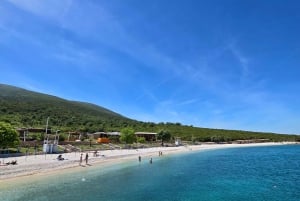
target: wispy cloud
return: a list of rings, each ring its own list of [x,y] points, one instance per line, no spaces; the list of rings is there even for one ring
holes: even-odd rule
[[[104,73],[108,70],[104,67],[112,65],[110,60],[109,60],[100,54],[102,53],[98,52],[97,53],[93,50],[82,47],[78,47],[78,45],[73,43],[72,41],[67,41],[69,40],[61,39],[54,47],[54,51],[48,56],[50,57],[66,64],[62,67],[74,69],[75,68],[79,69],[82,72],[89,72],[91,73],[96,71],[99,73]]]
[[[229,49],[235,57],[239,62],[241,67],[241,78],[243,79],[247,78],[247,77],[249,74],[249,58],[247,57],[243,54],[242,53],[237,47],[234,43],[233,43],[228,46]]]
[[[42,17],[50,19],[61,20],[69,10],[72,4],[73,0],[63,0],[65,1],[57,0],[42,0],[44,1],[36,0],[21,0],[23,1],[15,0],[6,0],[9,2],[13,4],[19,8],[23,10],[31,13],[40,17]]]
[[[10,0],[9,1],[19,8],[25,11],[46,19],[56,24],[62,28],[72,32],[80,36],[91,40],[100,45],[104,44],[124,53],[136,60],[143,63],[151,68],[169,76],[160,82],[163,83],[170,79],[174,74],[177,78],[183,75],[190,79],[198,80],[201,79],[210,80],[208,74],[205,75],[202,70],[202,66],[193,67],[190,64],[179,61],[162,52],[151,43],[146,41],[141,41],[133,36],[122,24],[115,15],[101,5],[90,2],[78,5],[78,2],[68,1],[61,2],[56,0],[52,1],[48,0],[45,1],[33,0],[24,1]],[[67,61],[77,60],[76,57],[81,58],[85,58],[87,54],[74,54],[71,48],[69,54],[65,48],[63,54],[57,53],[57,58]],[[89,51],[79,50],[76,51],[83,53],[83,52],[87,53]],[[81,15],[84,13],[88,13],[90,15]]]
[[[185,100],[177,104],[180,106],[188,105],[193,104],[199,101],[197,100],[199,99],[188,99],[190,100]]]
[[[227,49],[221,46],[214,51],[208,50],[214,54],[200,55],[201,60],[186,62],[169,56],[147,41],[141,41],[133,36],[115,15],[101,5],[90,2],[78,5],[78,2],[68,1],[48,1],[31,0],[25,1],[9,0],[17,7],[25,11],[43,18],[61,28],[71,32],[84,38],[88,38],[96,44],[100,46],[103,44],[126,54],[132,58],[160,72],[162,78],[160,82],[152,87],[144,91],[144,95],[153,100],[158,104],[163,100],[159,100],[156,96],[155,91],[166,84],[171,84],[172,80],[179,81],[184,80],[199,88],[205,89],[222,96],[228,92],[219,92],[220,84],[225,88],[223,77],[221,76],[222,72],[216,72],[210,63],[221,55]],[[44,46],[52,46],[52,55],[55,59],[72,64],[84,70],[90,69],[100,64],[107,63],[107,66],[113,66],[100,55],[95,55],[91,49],[78,46],[73,42],[58,37],[55,44],[44,44]],[[243,71],[242,74],[247,75],[248,71],[248,60],[238,49],[233,43],[228,48],[240,63]],[[33,42],[45,43],[44,41],[37,38],[32,39],[30,34],[14,32],[17,37],[28,37],[22,40],[29,40]],[[174,97],[182,91],[186,90],[184,84],[173,90],[172,95]],[[195,103],[196,97],[187,101],[183,101],[180,105]],[[143,94],[136,99],[140,100]],[[87,12],[90,15],[82,15]]]

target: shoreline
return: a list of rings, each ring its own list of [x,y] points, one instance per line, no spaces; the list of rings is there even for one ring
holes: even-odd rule
[[[0,187],[7,182],[16,182],[29,179],[36,176],[50,176],[57,173],[70,172],[78,170],[82,170],[82,168],[89,168],[89,166],[98,166],[103,167],[110,166],[127,161],[134,160],[138,161],[138,156],[142,156],[142,160],[159,157],[159,152],[163,152],[163,156],[176,154],[220,149],[265,146],[275,146],[293,144],[297,144],[292,142],[287,142],[283,143],[261,143],[239,144],[207,144],[171,147],[159,147],[139,149],[106,150],[99,152],[99,156],[93,156],[93,152],[89,152],[89,160],[88,165],[85,165],[84,157],[86,152],[84,152],[82,166],[79,165],[80,152],[66,153],[61,155],[66,159],[58,162],[57,158],[58,154],[36,155],[6,158],[1,160],[1,165],[3,165],[3,161],[7,162],[8,161],[17,160],[17,165],[0,166]]]

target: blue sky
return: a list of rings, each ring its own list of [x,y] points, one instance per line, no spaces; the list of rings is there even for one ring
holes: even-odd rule
[[[300,2],[288,0],[214,0],[210,1],[194,0],[112,0],[108,1],[96,0],[83,1],[75,0],[2,0],[0,4],[0,83],[9,84],[71,100],[85,101],[102,106],[133,119],[150,122],[173,122],[202,127],[300,134],[300,25]]]

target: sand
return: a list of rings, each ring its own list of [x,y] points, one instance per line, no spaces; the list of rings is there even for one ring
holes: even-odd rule
[[[82,165],[79,165],[80,153],[66,153],[61,156],[65,159],[61,161],[56,160],[58,154],[35,155],[16,157],[1,159],[0,172],[0,184],[8,180],[17,179],[21,179],[26,176],[46,174],[54,174],[55,172],[63,170],[72,171],[72,169],[81,168],[89,168],[89,166],[98,165],[109,164],[113,164],[113,163],[131,160],[138,160],[138,156],[141,156],[143,160],[158,157],[160,151],[163,153],[163,156],[178,153],[185,153],[197,151],[206,150],[230,148],[244,147],[259,146],[273,146],[278,145],[289,144],[291,143],[254,143],[250,144],[207,144],[186,146],[172,147],[160,147],[140,149],[133,149],[111,150],[100,151],[96,157],[93,152],[88,152],[89,156],[88,165],[86,165],[84,160],[86,152],[83,155],[83,160]],[[17,160],[17,165],[4,165],[7,161]]]

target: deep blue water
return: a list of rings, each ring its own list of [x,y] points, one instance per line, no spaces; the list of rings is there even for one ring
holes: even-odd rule
[[[141,165],[137,160],[108,167],[93,166],[71,173],[67,173],[31,181],[18,185],[0,190],[0,200],[37,200],[35,201],[51,200],[56,201],[60,200],[85,201],[83,200],[96,201],[157,201],[167,200],[174,201],[250,201],[256,200],[267,201],[300,201],[300,146],[294,145],[287,146],[256,147],[248,148],[238,148],[208,151],[178,155],[166,156],[154,158],[153,164],[149,164],[148,158],[143,158]]]

